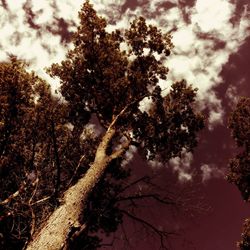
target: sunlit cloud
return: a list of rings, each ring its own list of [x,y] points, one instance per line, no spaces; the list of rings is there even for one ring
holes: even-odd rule
[[[220,178],[224,176],[225,175],[224,171],[211,164],[209,165],[210,164],[205,164],[201,166],[200,169],[202,173],[202,182],[204,182],[204,183],[208,181],[212,178]]]
[[[193,160],[193,156],[191,152],[186,152],[186,150],[184,148],[182,151],[181,157],[177,157],[173,158],[169,161],[169,164],[172,168],[175,173],[177,173],[178,177],[178,178],[181,182],[185,182],[193,180],[192,179],[192,177],[191,164]]]
[[[213,0],[207,1],[201,0],[197,0],[196,4],[193,10],[192,21],[192,23],[196,24],[200,27],[201,31],[208,33],[209,32],[213,32],[213,31],[219,34],[219,35],[223,35],[228,36],[228,35],[227,31],[231,29],[232,29],[230,21],[230,17],[231,18],[235,8],[233,4],[226,0]],[[225,30],[224,31],[225,25],[226,24],[227,29]]]

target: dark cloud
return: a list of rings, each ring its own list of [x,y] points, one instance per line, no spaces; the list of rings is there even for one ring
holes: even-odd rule
[[[227,120],[239,96],[250,96],[250,73],[249,69],[250,61],[250,37],[247,37],[243,45],[241,46],[237,52],[230,55],[229,59],[226,65],[222,69],[220,75],[223,81],[213,89],[217,94],[218,98],[222,101],[222,105],[224,109],[225,113],[225,119],[224,124],[227,125]]]
[[[53,34],[54,35],[59,35],[61,38],[61,43],[69,43],[71,40],[73,32],[69,31],[69,28],[71,28],[75,26],[74,22],[70,22],[65,20],[66,19],[60,18],[55,17],[52,26],[51,24],[46,26],[47,31]]]
[[[30,27],[31,28],[37,30],[41,28],[41,26],[36,24],[34,21],[36,19],[37,15],[37,14],[34,13],[32,9],[32,2],[31,0],[27,0],[23,5],[23,9],[25,12],[25,17],[26,21]]]
[[[136,0],[128,0],[122,5],[121,10],[122,13],[126,12],[127,9],[135,10],[138,6],[139,4],[140,3]]]
[[[248,15],[250,15],[249,10],[250,12],[250,4],[249,0],[231,0],[231,3],[235,5],[236,6],[236,10],[233,17],[232,18],[232,23],[234,23],[240,20],[241,16],[246,12],[248,12]]]
[[[7,0],[1,0],[1,5],[4,9],[8,10],[8,5],[6,1]]]

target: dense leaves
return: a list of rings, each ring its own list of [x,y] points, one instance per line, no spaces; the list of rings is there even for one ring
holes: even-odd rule
[[[230,160],[229,167],[229,172],[227,176],[228,180],[236,185],[241,193],[242,197],[245,201],[249,201],[250,193],[250,98],[242,97],[238,102],[236,108],[232,113],[229,120],[229,129],[231,127],[232,135],[241,151],[235,157]],[[249,235],[250,229],[249,219],[247,219],[244,224],[242,238],[238,245],[241,250],[249,249],[250,245],[250,239]]]
[[[58,192],[55,182],[59,182],[56,165],[60,163],[54,159],[61,153],[56,146],[56,142],[62,145],[61,149],[66,146],[63,142],[66,138],[67,128],[63,128],[63,110],[62,105],[52,98],[48,85],[32,73],[28,73],[25,69],[25,64],[12,57],[9,62],[0,63],[1,85],[0,83],[1,103],[1,114],[0,118],[1,122],[0,145],[1,150],[0,159],[0,200],[1,198],[0,207],[1,211],[0,230],[3,236],[1,240],[1,244],[4,249],[18,249],[18,245],[22,245],[29,237],[30,233],[34,230],[46,211],[50,211],[55,200],[51,199],[43,208],[43,202],[37,207],[36,202],[41,199],[47,197],[51,197]],[[57,142],[53,141],[52,137],[56,138]]]
[[[229,127],[231,128],[233,137],[238,145],[242,150],[236,157],[231,160],[229,165],[230,169],[228,176],[229,181],[237,185],[241,193],[244,200],[248,200],[250,193],[250,169],[249,165],[250,161],[250,98],[241,98],[238,103],[235,110],[232,113],[229,122]]]
[[[249,236],[250,228],[250,223],[249,219],[246,219],[244,223],[243,228],[242,238],[240,242],[238,242],[238,246],[240,250],[248,250],[250,247],[250,234]]]
[[[99,17],[89,3],[85,3],[80,14],[81,24],[74,36],[75,48],[68,53],[67,59],[60,64],[53,64],[50,70],[50,75],[60,77],[62,94],[73,109],[81,107],[81,111],[77,112],[75,119],[80,119],[82,113],[89,112],[96,115],[104,130],[118,114],[117,129],[117,137],[129,136],[135,145],[138,145],[149,159],[153,159],[159,157],[164,161],[176,156],[185,148],[189,151],[196,145],[196,134],[203,126],[203,117],[193,111],[193,105],[196,91],[184,81],[173,84],[169,94],[162,98],[161,88],[157,85],[159,79],[166,79],[168,70],[164,65],[166,59],[172,46],[170,33],[164,34],[154,26],[147,25],[144,18],[140,17],[132,22],[130,28],[122,32],[118,30],[108,33],[106,29],[106,23],[104,19]],[[140,102],[148,98],[152,100],[152,107],[149,113],[140,111]],[[126,50],[121,49],[126,46]]]

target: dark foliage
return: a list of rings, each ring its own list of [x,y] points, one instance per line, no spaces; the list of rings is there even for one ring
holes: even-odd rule
[[[236,108],[232,113],[229,120],[229,129],[231,127],[232,135],[236,142],[238,147],[240,148],[240,152],[234,158],[230,160],[229,167],[229,172],[227,176],[229,182],[234,183],[238,188],[241,193],[242,197],[245,201],[249,201],[250,193],[250,98],[242,97],[238,102]],[[242,239],[238,245],[241,250],[245,250],[250,248],[250,239],[249,235],[250,229],[249,219],[247,219],[244,224],[243,228]]]

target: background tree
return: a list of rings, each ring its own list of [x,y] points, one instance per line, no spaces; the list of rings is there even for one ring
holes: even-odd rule
[[[52,211],[53,205],[56,201],[59,189],[58,185],[59,181],[58,176],[58,160],[56,156],[59,153],[55,143],[55,139],[61,145],[60,149],[66,146],[62,139],[66,139],[67,128],[63,127],[65,119],[63,119],[65,106],[57,100],[51,96],[50,90],[49,86],[32,72],[28,73],[26,70],[26,64],[18,60],[13,55],[8,62],[4,62],[0,63],[0,100],[0,119],[1,123],[0,132],[0,183],[1,187],[0,198],[0,208],[1,214],[0,219],[1,247],[4,249],[20,249],[34,231],[42,218],[47,212]]]
[[[250,98],[246,97],[242,97],[238,102],[236,108],[232,113],[229,120],[229,127],[232,131],[232,135],[236,143],[239,148],[239,152],[234,158],[230,160],[229,167],[229,172],[227,176],[229,182],[234,183],[238,188],[241,193],[242,197],[245,201],[249,201],[250,191]],[[250,245],[250,239],[249,235],[250,231],[249,219],[247,219],[244,224],[242,237],[242,241],[238,243],[241,250],[249,249]]]
[[[1,189],[0,196],[0,249],[22,249],[39,226],[59,203],[59,199],[67,188],[73,183],[76,176],[85,172],[87,168],[83,167],[94,157],[94,150],[89,143],[95,144],[96,139],[89,128],[81,132],[84,137],[84,145],[76,128],[71,129],[69,122],[73,123],[68,106],[59,99],[51,95],[49,86],[32,72],[28,73],[24,62],[18,60],[13,56],[9,61],[0,63],[1,85],[0,83],[1,136],[0,145],[1,149],[0,180]],[[89,236],[85,231],[84,240],[86,248],[92,248],[100,242],[99,237]],[[106,200],[109,188],[108,181],[102,181],[107,193],[99,192],[98,200],[102,203],[102,199]],[[117,179],[126,178],[126,171],[114,171],[113,175],[117,175]],[[109,206],[111,221],[107,222],[114,228],[117,222],[112,224],[112,220],[117,220]],[[92,205],[93,211],[88,215],[98,220],[97,209]],[[90,222],[92,227],[91,232],[99,229],[98,222],[94,223],[92,218]],[[80,159],[83,154],[88,155],[88,159]]]

